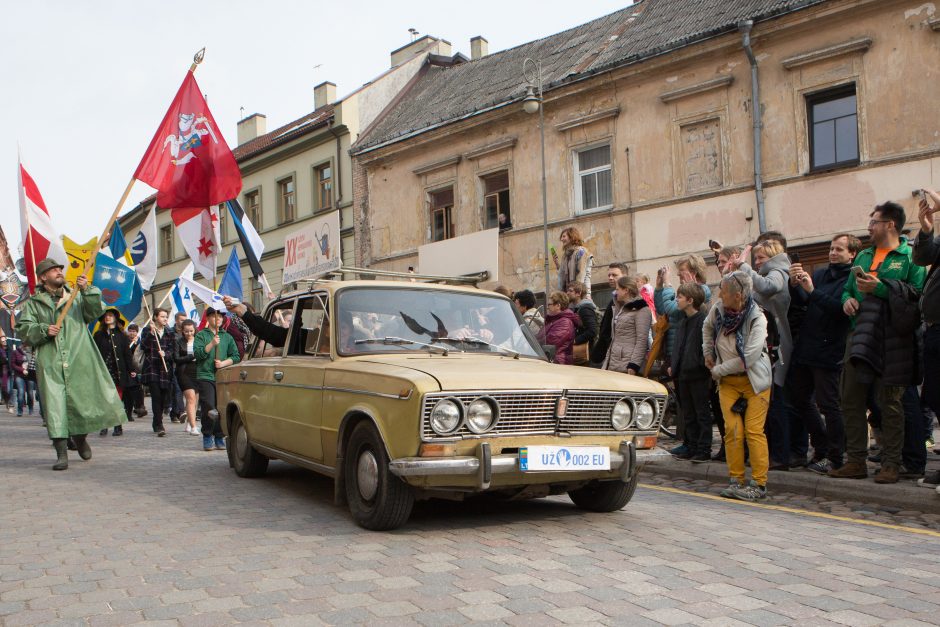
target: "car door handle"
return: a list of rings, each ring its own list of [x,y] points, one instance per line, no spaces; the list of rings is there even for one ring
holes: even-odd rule
[[[281,371],[274,371],[274,378],[276,381],[280,381],[284,378],[284,373]]]
[[[239,374],[239,376],[241,380],[245,380],[247,378],[248,372],[244,370],[241,370]]]

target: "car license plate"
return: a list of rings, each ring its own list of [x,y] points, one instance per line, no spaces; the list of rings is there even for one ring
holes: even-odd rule
[[[595,470],[610,470],[610,452],[607,447],[599,446],[530,446],[519,448],[519,465],[521,471],[572,471]]]

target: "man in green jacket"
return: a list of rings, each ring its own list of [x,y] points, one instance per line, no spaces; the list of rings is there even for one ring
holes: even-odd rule
[[[876,400],[882,413],[882,430],[883,438],[882,467],[874,478],[877,483],[896,483],[899,477],[905,420],[902,399],[906,386],[885,383],[880,374],[870,382],[863,381],[857,366],[850,358],[854,332],[847,339],[841,394],[845,426],[848,462],[838,469],[833,469],[828,473],[830,477],[862,479],[867,477],[866,457],[868,448],[867,403],[869,389],[873,388]],[[887,202],[874,208],[868,226],[872,246],[861,251],[856,257],[854,263],[863,273],[854,268],[850,274],[842,295],[843,311],[850,317],[853,330],[861,304],[866,298],[889,299],[889,290],[882,280],[889,279],[904,282],[920,291],[924,286],[925,269],[913,263],[911,247],[899,236],[907,218],[904,209],[895,202]]]
[[[67,439],[72,436],[81,459],[88,460],[93,456],[85,434],[116,425],[122,425],[126,420],[122,404],[102,358],[89,333],[88,325],[102,316],[104,312],[100,289],[88,284],[87,278],[80,276],[75,283],[79,292],[61,326],[55,324],[61,310],[69,299],[71,291],[65,284],[63,266],[53,259],[46,258],[37,265],[36,271],[39,282],[35,293],[25,304],[16,324],[17,335],[33,348],[37,357],[37,380],[49,435],[58,456],[53,470],[68,469]]]
[[[213,451],[213,439],[215,450],[225,450],[224,436],[216,405],[215,371],[219,369],[239,362],[240,358],[234,339],[230,334],[220,328],[223,314],[208,306],[203,315],[207,326],[195,335],[193,343],[193,353],[196,358],[196,380],[199,399],[204,451]]]

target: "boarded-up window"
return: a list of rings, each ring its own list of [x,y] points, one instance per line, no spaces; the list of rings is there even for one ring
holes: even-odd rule
[[[686,194],[721,187],[723,181],[721,135],[719,119],[711,119],[696,123],[682,126],[680,134],[686,184],[685,188]]]

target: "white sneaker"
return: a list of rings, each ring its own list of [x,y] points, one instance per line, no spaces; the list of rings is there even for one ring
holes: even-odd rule
[[[185,432],[187,433],[191,433],[191,428],[187,423],[185,427]]]
[[[191,435],[201,435],[201,430],[199,426],[197,426],[191,429]]]

